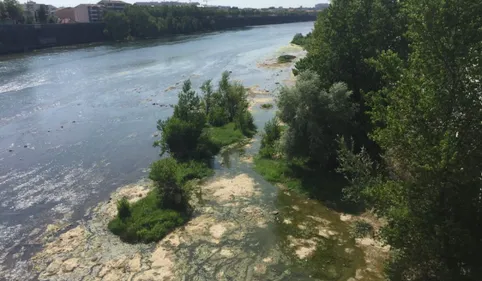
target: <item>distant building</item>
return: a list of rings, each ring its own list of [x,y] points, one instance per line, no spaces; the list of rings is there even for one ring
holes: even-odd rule
[[[152,7],[159,6],[188,6],[193,5],[198,6],[201,4],[198,2],[183,2],[171,1],[157,2],[151,1],[153,2],[138,2],[134,3],[134,5],[141,6],[148,6]]]
[[[60,8],[55,11],[54,14],[59,20],[60,23],[70,23],[75,22],[75,9],[70,7],[66,7],[68,8]]]
[[[124,11],[125,7],[126,7],[131,4],[122,1],[116,0],[103,0],[99,2],[98,1],[98,5],[103,6],[106,11],[113,11],[120,12]]]
[[[328,3],[319,3],[321,4],[316,4],[315,6],[315,10],[322,10],[328,8],[330,4]]]
[[[80,4],[74,8],[74,21],[77,22],[82,23],[86,23],[101,22],[103,18],[104,8],[104,7],[100,5],[90,4]]]

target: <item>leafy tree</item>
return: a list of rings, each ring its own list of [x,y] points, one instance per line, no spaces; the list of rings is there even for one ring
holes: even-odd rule
[[[125,14],[114,12],[109,12],[104,15],[104,19],[106,26],[104,31],[108,36],[114,40],[122,40],[128,37],[130,32],[129,20]]]
[[[372,155],[376,155],[379,151],[368,138],[368,134],[371,130],[371,123],[369,118],[366,114],[367,109],[364,94],[379,90],[382,86],[380,74],[366,60],[375,57],[384,50],[394,50],[398,53],[405,54],[407,46],[403,36],[405,29],[404,18],[400,12],[402,1],[392,0],[362,0],[358,1],[346,0],[333,0],[328,8],[322,11],[319,15],[312,33],[311,43],[306,45],[308,56],[297,63],[295,74],[308,69],[315,71],[320,76],[320,83],[323,88],[328,88],[335,83],[344,82],[353,93],[352,99],[359,105],[360,109],[355,119],[360,123],[354,130],[354,138],[356,147],[366,146]]]
[[[46,7],[45,5],[40,5],[37,16],[40,23],[46,23],[48,18]]]
[[[276,153],[276,144],[281,137],[281,127],[275,118],[272,119],[265,124],[263,137],[262,138],[260,150],[260,156],[267,158],[273,158]]]
[[[279,95],[278,106],[280,110],[279,115],[280,120],[288,125],[285,142],[285,148],[286,155],[290,158],[302,158],[309,159],[313,164],[325,167],[333,167],[336,156],[336,152],[337,146],[336,139],[338,135],[349,135],[351,126],[351,121],[356,112],[356,105],[352,103],[350,99],[352,94],[345,84],[340,83],[334,84],[327,92],[322,86],[319,76],[313,72],[309,71],[304,71],[299,77],[294,87],[290,88],[283,88]]]
[[[20,4],[17,0],[4,0],[4,3],[5,9],[8,15],[8,17],[16,22],[21,21],[23,18],[23,10]]]
[[[170,209],[179,210],[183,211],[187,205],[187,199],[185,195],[185,192],[182,187],[182,184],[179,178],[179,172],[180,166],[174,158],[169,157],[155,162],[151,165],[151,170],[149,176],[149,178],[155,182],[158,189],[159,201],[160,207]]]
[[[482,107],[480,82],[482,78],[480,63],[482,56],[482,4],[468,0],[407,0],[404,5],[409,24],[408,36],[412,43],[408,63],[405,67],[403,56],[393,52],[385,52],[373,64],[385,74],[386,86],[371,97],[371,115],[374,123],[380,125],[372,136],[385,152],[383,157],[386,170],[366,182],[365,189],[360,189],[362,196],[373,204],[377,212],[386,217],[388,224],[382,229],[382,236],[393,249],[393,256],[387,271],[390,280],[416,281],[421,280],[463,281],[482,280],[482,269],[479,264],[482,257],[482,160]],[[345,158],[360,166],[364,174],[373,172],[372,167],[365,168],[370,161],[361,161],[363,156]]]
[[[8,14],[6,10],[5,3],[4,5],[3,1],[0,1],[0,20],[5,20],[8,16]]]
[[[175,158],[180,159],[186,159],[201,158],[207,156],[211,156],[209,151],[204,151],[199,147],[204,145],[207,141],[207,137],[202,133],[205,126],[206,119],[205,114],[202,108],[201,100],[192,89],[190,79],[184,83],[183,90],[178,94],[179,99],[178,103],[175,107],[173,116],[164,121],[159,120],[158,124],[158,128],[162,133],[161,140],[154,143],[161,148],[161,154],[168,153]]]

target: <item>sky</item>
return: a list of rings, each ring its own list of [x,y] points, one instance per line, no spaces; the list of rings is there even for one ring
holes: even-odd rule
[[[297,7],[301,6],[308,7],[314,7],[315,4],[322,3],[328,3],[328,0],[208,0],[208,5],[223,5],[227,6],[248,7],[260,8],[273,6],[277,7],[281,6],[286,7]],[[57,7],[62,7],[75,6],[80,4],[96,3],[101,0],[33,0],[40,4],[49,4],[53,5]],[[142,2],[148,2],[152,0],[122,0],[129,3]],[[192,2],[197,2],[204,3],[202,0],[192,0]],[[183,2],[187,2],[190,0],[177,0]],[[23,3],[27,0],[21,0],[19,2]],[[163,0],[155,0],[160,2]]]

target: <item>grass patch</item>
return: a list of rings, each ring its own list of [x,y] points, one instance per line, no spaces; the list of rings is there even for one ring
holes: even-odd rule
[[[352,236],[355,238],[373,237],[375,232],[373,226],[369,223],[365,221],[361,220],[358,220],[354,222],[354,223],[351,227],[350,231]]]
[[[181,208],[173,209],[165,208],[162,202],[165,195],[160,193],[162,189],[157,185],[146,197],[133,204],[131,204],[124,198],[117,203],[118,213],[117,217],[111,221],[108,225],[109,230],[120,237],[122,241],[129,243],[146,243],[155,242],[160,240],[177,227],[181,226],[189,220],[190,214],[187,204],[181,204]],[[188,196],[190,187],[189,182],[194,179],[201,179],[213,175],[214,171],[204,162],[193,161],[177,163],[173,162],[173,168],[172,181],[183,190],[183,195]],[[151,177],[156,183],[156,177],[151,170]],[[166,173],[165,169],[156,173]],[[159,163],[166,162],[165,159],[159,161]],[[164,175],[158,175],[159,179]]]
[[[295,58],[296,60],[296,56],[290,55],[283,55],[278,57],[278,63],[287,63],[292,62]]]
[[[244,139],[245,137],[241,131],[237,129],[234,123],[229,123],[225,125],[220,127],[212,127],[207,129],[210,139],[214,144],[220,148],[240,141]]]
[[[348,182],[340,175],[334,172],[325,172],[311,168],[302,162],[291,162],[284,159],[276,159],[264,158],[259,156],[254,159],[254,170],[261,175],[268,181],[275,184],[280,184],[291,190],[299,192],[306,195],[311,198],[318,200],[327,206],[337,211],[349,213],[358,213],[362,211],[363,207],[344,200],[342,191]]]
[[[262,104],[261,107],[263,109],[272,109],[273,107],[273,105],[271,104]]]
[[[182,225],[187,222],[189,217],[188,213],[165,209],[160,209],[158,204],[160,195],[156,188],[144,198],[129,206],[130,214],[128,217],[122,218],[118,216],[109,223],[108,226],[109,230],[114,234],[119,236],[123,242],[134,243],[140,242],[145,243],[155,242],[160,240],[177,227]]]

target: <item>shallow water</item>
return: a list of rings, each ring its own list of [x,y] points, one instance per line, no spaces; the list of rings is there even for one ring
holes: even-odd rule
[[[289,71],[257,68],[257,64],[275,56],[277,51],[288,43],[295,33],[311,31],[313,23],[290,24],[266,26],[226,32],[182,37],[169,41],[150,41],[76,48],[59,48],[21,55],[0,57],[0,273],[0,279],[10,280],[19,275],[23,281],[31,277],[31,267],[26,261],[41,245],[35,240],[47,224],[60,221],[74,222],[84,217],[86,210],[106,199],[117,187],[134,182],[145,176],[148,165],[158,157],[158,151],[151,146],[157,120],[170,116],[173,110],[168,106],[177,102],[176,94],[183,80],[191,78],[196,88],[206,79],[218,79],[224,70],[232,71],[232,78],[242,81],[245,86],[259,85],[261,89],[273,91],[289,76]]]

